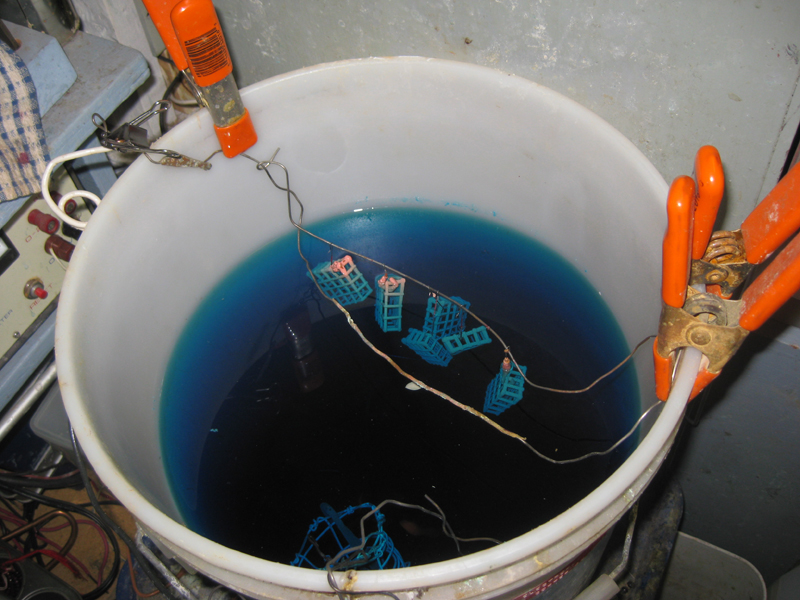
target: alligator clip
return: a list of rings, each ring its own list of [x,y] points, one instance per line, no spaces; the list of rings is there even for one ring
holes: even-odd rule
[[[752,267],[765,261],[800,228],[800,164],[795,166],[745,220],[740,230],[711,233],[724,190],[724,175],[718,151],[709,145],[698,150],[695,165],[695,178],[680,176],[671,185],[667,202],[668,224],[663,244],[662,267],[662,311],[654,349],[656,396],[665,401],[669,394],[678,350],[689,346],[697,349],[705,355],[689,400],[694,397],[714,379],[738,349],[748,334],[758,328],[800,288],[800,236],[796,236],[772,261],[756,280],[746,289],[739,300],[729,300],[747,277]]]

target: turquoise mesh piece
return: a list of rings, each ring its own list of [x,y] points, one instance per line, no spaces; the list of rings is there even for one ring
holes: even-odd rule
[[[487,414],[499,415],[512,406],[518,403],[522,397],[524,389],[524,381],[523,377],[528,370],[525,366],[520,367],[521,373],[512,365],[511,371],[506,372],[501,369],[500,373],[494,378],[487,389],[483,412]]]
[[[452,355],[429,333],[410,328],[407,336],[401,340],[403,344],[410,348],[422,358],[431,364],[442,366],[447,366],[452,358]]]
[[[428,300],[423,331],[432,335],[435,340],[439,340],[445,337],[462,333],[464,330],[467,314],[464,310],[452,302],[440,296],[430,296]],[[452,299],[468,309],[471,304],[459,297],[453,296]]]
[[[375,317],[383,332],[401,331],[402,306],[404,293],[405,279],[393,274],[385,274],[375,277],[376,302],[375,307]]]
[[[366,299],[372,292],[371,287],[353,262],[351,257],[348,255],[336,261],[319,263],[312,271],[314,275],[307,273],[310,278],[315,279],[324,293],[344,306],[357,303]]]
[[[491,339],[485,326],[481,326],[474,329],[442,338],[441,342],[448,352],[452,355],[456,355],[467,350],[486,344],[491,343]]]

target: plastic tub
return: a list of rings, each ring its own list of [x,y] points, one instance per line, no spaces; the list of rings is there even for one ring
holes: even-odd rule
[[[583,271],[614,312],[631,347],[656,328],[660,304],[660,244],[665,224],[666,182],[629,141],[593,113],[546,88],[511,75],[468,64],[416,58],[390,58],[339,62],[293,72],[249,87],[241,93],[261,138],[249,154],[265,161],[280,146],[279,160],[289,167],[293,186],[315,220],[353,209],[355,201],[420,197],[489,219],[496,218],[551,247]],[[288,231],[284,194],[274,189],[249,159],[217,157],[211,171],[165,168],[139,158],[111,190],[78,243],[64,285],[58,313],[56,344],[60,384],[69,416],[92,466],[148,533],[179,560],[248,595],[266,598],[312,598],[331,591],[324,573],[265,561],[223,547],[183,527],[166,479],[159,444],[158,420],[161,383],[177,337],[202,298],[222,276],[270,239]],[[603,544],[597,544],[647,485],[672,443],[699,362],[694,354],[679,370],[674,392],[632,455],[602,485],[561,515],[524,535],[496,547],[455,560],[389,571],[359,572],[350,589],[357,591],[391,591],[403,597],[458,598],[572,597],[588,580]],[[203,111],[169,133],[159,143],[199,159],[218,148],[208,115]],[[645,348],[636,360],[643,408],[654,402],[651,353]]]

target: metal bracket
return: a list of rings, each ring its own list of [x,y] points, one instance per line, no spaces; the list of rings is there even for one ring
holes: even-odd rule
[[[93,124],[101,130],[99,142],[104,147],[122,153],[137,153],[146,155],[153,163],[176,167],[194,167],[209,170],[212,165],[205,160],[197,160],[170,149],[151,148],[147,138],[147,131],[139,126],[152,117],[168,110],[171,104],[167,101],[159,100],[147,111],[129,122],[122,125],[109,134],[107,123],[100,115],[95,113],[92,117]],[[149,155],[156,154],[164,156],[160,161],[153,160]]]
[[[714,374],[719,373],[741,345],[749,332],[738,325],[739,311],[739,301],[725,300],[711,293],[700,293],[690,287],[684,308],[676,308],[665,304],[662,309],[657,341],[657,351],[660,356],[667,357],[676,350],[686,347],[693,347],[703,353],[709,361],[707,372]]]

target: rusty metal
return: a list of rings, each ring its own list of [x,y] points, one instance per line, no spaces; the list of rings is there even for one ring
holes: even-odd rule
[[[676,308],[665,304],[662,309],[657,340],[657,350],[659,355],[666,358],[673,352],[681,348],[692,347],[700,351],[709,361],[707,372],[717,374],[739,348],[749,332],[738,325],[739,311],[739,302],[726,300],[709,293],[701,293],[689,288],[689,296],[683,308]]]
[[[207,170],[211,169],[212,165],[206,161],[197,160],[190,157],[181,155],[180,158],[165,157],[158,161],[158,164],[166,166],[192,168],[199,168],[207,171]]]
[[[704,284],[709,285],[718,285],[722,294],[725,298],[732,296],[736,289],[743,284],[753,268],[752,264],[747,261],[745,249],[741,231],[717,231],[713,233],[705,254],[701,260],[692,261],[690,279],[690,285]]]
[[[745,281],[754,266],[745,261],[741,263],[715,264],[702,260],[692,261],[690,279],[690,285],[706,284],[707,285],[719,285],[723,296],[728,297],[732,296],[736,289],[740,287]]]

